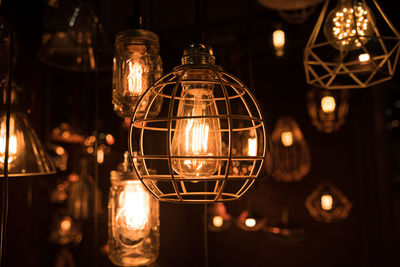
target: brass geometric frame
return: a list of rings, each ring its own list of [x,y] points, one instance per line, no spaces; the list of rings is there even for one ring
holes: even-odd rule
[[[251,91],[237,78],[223,71],[221,67],[210,64],[180,65],[154,83],[143,95],[132,116],[128,141],[129,150],[135,172],[146,188],[160,201],[184,203],[209,203],[235,200],[241,198],[256,180],[262,170],[266,151],[266,135],[262,112],[260,107]],[[221,155],[207,156],[187,156],[175,155],[171,153],[172,140],[175,133],[177,122],[190,118],[201,119],[216,118],[220,127],[219,132],[222,141],[225,145]],[[177,111],[178,102],[182,100],[183,83],[202,84],[213,86],[213,104],[216,108],[216,115],[188,117],[178,116]],[[220,165],[215,173],[206,177],[186,177],[185,175],[176,173],[172,165],[173,160],[212,160],[219,161]],[[244,132],[253,132],[257,145],[255,155],[240,154],[234,142],[236,136]],[[160,97],[163,103],[161,113],[157,116],[148,114],[151,107]],[[187,74],[194,71],[205,71],[209,74],[207,79],[186,79]],[[248,171],[238,173],[233,170],[234,164],[245,164]],[[138,107],[142,101],[149,101],[147,109],[143,112],[139,112]],[[153,173],[150,169],[157,169],[157,174]],[[241,104],[242,109],[235,109]]]
[[[389,80],[393,77],[398,61],[400,50],[400,35],[378,4],[376,0],[372,0],[374,5],[375,17],[368,12],[367,17],[370,22],[374,34],[371,36],[359,35],[357,29],[355,35],[347,38],[350,44],[359,41],[361,47],[357,51],[345,50],[336,50],[331,45],[341,41],[339,39],[328,41],[324,35],[322,28],[327,16],[327,12],[330,0],[327,0],[324,5],[315,27],[308,41],[304,50],[304,65],[307,83],[316,86],[328,89],[351,89],[366,88]],[[367,53],[370,59],[368,62],[362,63],[358,60],[358,56],[362,53]],[[362,42],[359,38],[370,39],[367,43]],[[378,26],[374,19],[381,22]],[[363,5],[366,6],[365,0],[362,0]],[[356,1],[353,0],[353,6]]]

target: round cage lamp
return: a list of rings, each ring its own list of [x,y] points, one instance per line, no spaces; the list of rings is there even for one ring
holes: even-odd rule
[[[308,84],[328,89],[353,89],[366,88],[389,80],[393,77],[398,62],[400,42],[400,34],[393,25],[375,0],[368,6],[365,0],[338,0],[336,6],[329,11],[331,1],[326,0],[314,29],[304,50],[304,65],[306,77]]]
[[[262,169],[266,148],[266,136],[263,118],[260,107],[251,91],[239,80],[214,64],[215,60],[212,49],[207,45],[199,43],[190,45],[184,52],[182,64],[153,84],[144,94],[136,107],[132,117],[129,136],[129,149],[135,172],[149,191],[160,201],[187,203],[210,203],[220,201],[231,201],[242,197],[254,182]],[[239,150],[233,140],[245,132],[249,132],[255,141],[255,153],[232,153]],[[246,173],[234,173],[230,171],[233,161],[239,161],[251,166],[250,171]],[[163,103],[159,116],[152,115],[152,106],[159,104],[159,98]],[[141,101],[149,101],[145,111],[141,112]],[[149,169],[157,169],[157,175],[150,174]],[[159,140],[156,146],[154,140]],[[139,164],[145,168],[138,168]]]

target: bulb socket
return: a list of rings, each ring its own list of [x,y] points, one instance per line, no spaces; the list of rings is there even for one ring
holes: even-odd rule
[[[182,64],[185,65],[203,64],[207,64],[214,65],[215,63],[215,57],[214,57],[212,48],[209,45],[201,43],[194,43],[190,45],[184,50],[184,51],[182,59]]]

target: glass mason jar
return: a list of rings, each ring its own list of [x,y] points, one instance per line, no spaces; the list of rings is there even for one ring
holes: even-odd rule
[[[159,250],[159,203],[144,187],[133,171],[129,168],[128,155],[125,153],[125,160],[122,167],[117,171],[111,171],[110,176],[111,184],[108,207],[108,232],[109,258],[115,265],[122,266],[139,266],[151,264],[157,259]]]
[[[159,39],[157,35],[150,31],[142,29],[131,29],[119,32],[116,36],[115,49],[115,53],[113,61],[113,103],[115,112],[121,117],[131,117],[138,101],[147,89],[157,80],[162,76],[162,62],[159,53]],[[142,101],[138,111],[144,111],[149,104],[151,105],[149,116],[157,116],[161,109],[162,102],[160,97],[156,98],[157,100],[153,102],[153,98],[154,94],[146,94],[147,101]]]

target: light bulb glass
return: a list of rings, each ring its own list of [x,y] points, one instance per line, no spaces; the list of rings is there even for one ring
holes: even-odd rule
[[[336,106],[336,102],[334,97],[330,96],[323,96],[321,100],[321,105],[322,111],[326,113],[330,113],[334,111],[335,111]]]
[[[290,147],[293,143],[293,136],[292,132],[288,131],[284,131],[286,132],[282,132],[281,137],[281,141],[283,145],[283,146],[288,147]]]
[[[337,6],[327,15],[324,27],[324,34],[333,47],[339,50],[352,50],[361,48],[362,44],[366,44],[369,40],[369,37],[373,35],[373,28],[371,22],[373,18],[372,14],[369,8],[361,2],[350,0],[339,0]]]
[[[191,159],[190,157],[215,157],[221,155],[221,139],[219,122],[217,118],[209,117],[217,115],[216,107],[212,89],[212,85],[200,83],[189,83],[183,83],[182,95],[178,108],[178,117],[184,117],[188,119],[178,119],[171,145],[171,154],[175,157],[189,157],[186,159],[173,159],[172,164],[173,169],[179,174],[188,177],[204,178],[215,173],[220,166],[220,162],[215,159]],[[195,76],[199,78],[208,73],[200,70]]]
[[[361,63],[365,63],[369,61],[370,59],[370,55],[368,53],[364,53],[359,55],[359,60]]]
[[[275,52],[278,57],[283,56],[284,52],[285,42],[285,33],[284,31],[279,29],[280,30],[275,30],[273,33],[273,44],[275,51]]]
[[[326,194],[325,194],[321,196],[321,205],[322,209],[328,211],[332,209],[333,203],[333,199],[332,195]]]
[[[214,216],[212,220],[213,221],[213,225],[216,227],[222,227],[224,221],[222,216],[220,216],[216,215],[218,216]]]
[[[256,220],[253,218],[246,218],[245,223],[246,226],[251,228],[255,226],[256,224]]]

